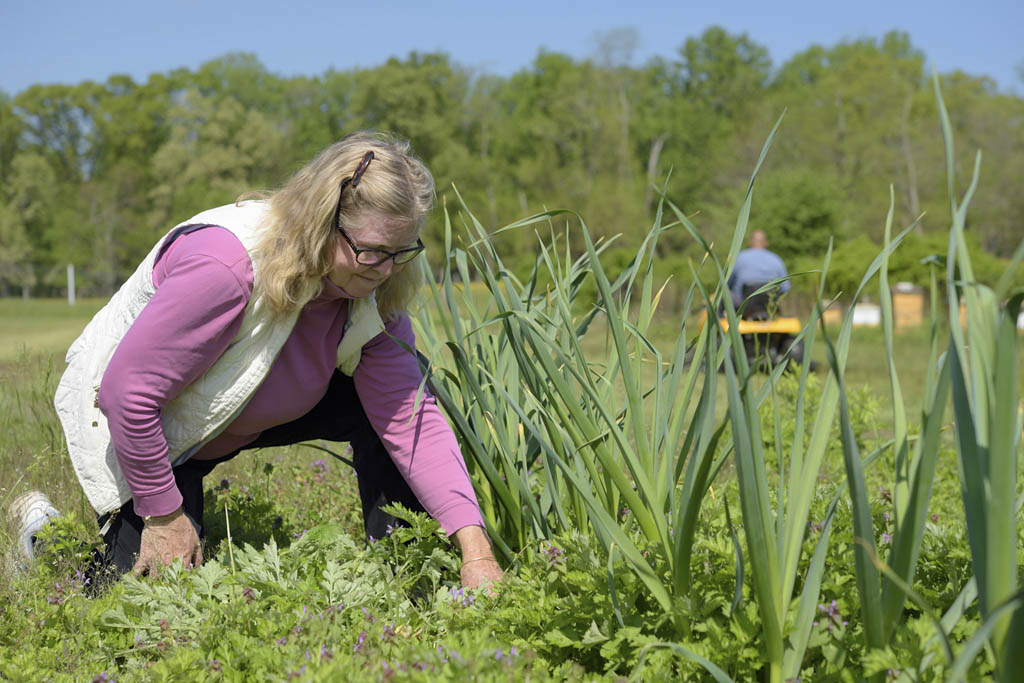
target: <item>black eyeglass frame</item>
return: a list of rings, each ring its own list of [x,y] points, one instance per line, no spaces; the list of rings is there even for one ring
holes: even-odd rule
[[[334,213],[333,224],[352,250],[355,255],[356,262],[362,265],[377,266],[385,263],[388,259],[392,259],[396,265],[405,265],[426,248],[418,237],[416,246],[394,252],[381,249],[369,249],[357,247],[340,225],[340,219],[341,205],[345,189],[349,187],[355,188],[358,184],[369,165],[374,158],[374,151],[368,151],[363,157],[353,174],[341,182],[337,205]],[[361,255],[368,254],[384,255],[379,259],[368,261]]]

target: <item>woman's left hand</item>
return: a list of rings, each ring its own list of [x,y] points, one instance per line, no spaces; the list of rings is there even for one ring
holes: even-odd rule
[[[462,558],[462,565],[460,571],[460,575],[463,588],[474,589],[489,582],[493,583],[501,580],[503,573],[493,554],[490,543],[485,531],[482,527],[473,525],[461,528],[455,534],[455,538],[460,547]]]
[[[486,583],[496,583],[502,579],[503,573],[496,559],[492,556],[488,558],[472,559],[462,565],[460,572],[462,586],[466,589],[474,589]]]

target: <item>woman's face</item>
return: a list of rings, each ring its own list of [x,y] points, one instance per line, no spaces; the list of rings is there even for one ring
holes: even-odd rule
[[[392,274],[406,266],[394,264],[393,258],[374,266],[357,263],[356,256],[348,242],[340,233],[336,233],[336,243],[333,266],[328,278],[352,298],[360,298],[368,296]],[[407,221],[375,213],[368,213],[360,216],[349,225],[344,226],[346,235],[359,249],[377,249],[393,252],[414,246],[418,237],[418,227]]]

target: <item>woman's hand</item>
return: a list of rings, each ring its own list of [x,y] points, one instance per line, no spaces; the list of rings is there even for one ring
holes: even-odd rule
[[[462,558],[462,565],[460,571],[462,586],[467,589],[474,589],[486,583],[493,583],[501,580],[503,573],[493,554],[489,540],[483,528],[479,526],[469,526],[459,529],[455,534],[455,538],[460,547]]]
[[[460,570],[460,574],[462,586],[467,589],[474,589],[486,583],[494,583],[502,579],[503,573],[496,559],[492,556],[488,558],[470,559],[463,564]]]
[[[203,560],[201,543],[191,521],[180,508],[169,515],[149,518],[142,531],[139,557],[133,568],[133,574],[137,577],[147,574],[155,576],[163,566],[169,565],[174,559],[181,558],[187,567],[199,566]]]

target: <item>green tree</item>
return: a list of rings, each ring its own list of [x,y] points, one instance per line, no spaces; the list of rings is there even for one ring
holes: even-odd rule
[[[720,27],[715,26],[707,29],[700,37],[687,39],[679,50],[682,83],[687,96],[697,99],[713,111],[737,123],[740,116],[754,105],[755,101],[767,85],[771,70],[771,62],[767,49],[752,41],[746,34],[732,35]]]
[[[245,191],[270,186],[284,177],[289,166],[286,137],[274,121],[260,111],[248,109],[234,99],[213,100],[192,89],[182,103],[173,107],[168,140],[157,150],[152,159],[153,172],[159,180],[151,192],[152,212],[147,223],[154,227],[153,239],[174,224],[201,210],[231,202]]]
[[[468,95],[464,106],[463,133],[468,154],[456,179],[461,193],[472,206],[486,207],[486,211],[478,210],[478,215],[485,220],[490,228],[497,229],[500,218],[515,212],[514,194],[511,190],[511,177],[503,160],[494,156],[495,144],[501,133],[503,111],[499,98],[504,82],[501,78],[481,73],[470,79]]]
[[[787,261],[796,257],[807,256],[818,257],[826,252],[830,238],[840,242],[847,235],[845,198],[834,180],[807,169],[788,169],[764,174],[758,181],[750,224],[767,232],[770,248]]]
[[[89,144],[94,127],[94,112],[96,101],[103,89],[94,83],[88,81],[76,86],[59,85],[33,86],[19,94],[15,99],[15,111],[23,123],[25,146],[46,157],[62,182],[77,183],[88,177],[92,170],[94,160],[92,156],[95,151]]]
[[[283,126],[295,162],[312,158],[322,149],[337,140],[343,133],[340,129],[336,130],[331,121],[332,93],[326,86],[324,79],[299,76],[282,82],[282,97],[285,108],[275,120],[276,125]]]
[[[790,259],[821,258],[826,238],[859,234],[876,243],[884,224],[890,182],[896,187],[896,222],[905,226],[924,213],[914,238],[943,231],[948,201],[936,112],[921,53],[903,32],[809,48],[784,63],[773,76],[768,51],[747,36],[715,27],[683,40],[678,52],[632,66],[635,32],[621,28],[594,35],[592,55],[585,60],[545,51],[510,78],[487,75],[456,65],[443,53],[413,53],[373,67],[286,78],[271,74],[253,54],[231,53],[189,69],[152,74],[144,84],[118,74],[101,83],[31,87],[13,98],[0,94],[0,287],[53,292],[62,285],[64,264],[76,263],[83,291],[110,292],[169,225],[248,190],[274,187],[322,148],[356,128],[370,127],[407,136],[436,175],[439,197],[453,208],[452,181],[481,219],[495,226],[514,216],[561,205],[581,212],[596,237],[621,234],[620,245],[629,246],[649,223],[659,188],[671,174],[666,192],[719,248],[731,240],[737,202],[768,131],[783,109],[789,110],[758,182],[752,219],[771,234],[774,247]],[[1024,172],[1024,98],[998,90],[993,81],[952,71],[941,78],[957,141],[956,174],[967,178],[979,149],[984,155],[980,187],[972,205],[970,232],[988,252],[1006,257],[1024,238],[1024,198],[1015,185]],[[658,240],[662,263],[684,264],[695,245],[681,229]],[[532,234],[504,234],[499,243],[513,261],[533,261]],[[436,249],[440,216],[434,217],[424,239]]]
[[[503,89],[501,100],[505,114],[501,133],[496,139],[496,155],[511,160],[511,182],[519,198],[521,213],[558,205],[574,208],[584,216],[593,234],[602,237],[622,233],[635,234],[645,219],[640,201],[642,166],[635,154],[632,142],[634,104],[630,101],[631,83],[624,66],[607,64],[603,66],[588,60],[578,62],[564,55],[541,52],[531,67],[515,74]]]
[[[894,183],[901,201],[898,222],[908,225],[921,211],[919,166],[911,133],[917,123],[923,94],[922,54],[911,45],[906,33],[892,32],[879,41],[870,38],[841,44],[829,49],[814,46],[790,60],[780,70],[770,93],[774,101],[790,109],[779,143],[773,153],[772,165],[809,167],[838,183],[850,207],[853,226],[879,238],[884,225],[889,183]]]
[[[349,121],[351,128],[365,127],[389,131],[413,140],[416,151],[431,167],[439,182],[439,189],[446,187],[454,177],[453,173],[468,156],[460,131],[460,119],[468,89],[468,73],[453,67],[447,55],[412,52],[404,61],[393,57],[380,67],[356,71],[349,105],[352,117]]]
[[[254,53],[234,52],[203,63],[195,74],[186,79],[185,87],[196,90],[204,97],[217,104],[231,99],[246,109],[254,109],[270,116],[280,113],[284,110],[284,89],[282,80],[268,71]]]
[[[13,160],[19,148],[20,139],[23,133],[23,121],[16,115],[11,97],[0,91],[0,185],[5,182],[10,173]]]
[[[37,271],[48,266],[50,227],[52,219],[54,191],[57,185],[55,172],[40,154],[28,152],[20,154],[13,159],[11,172],[3,190],[3,196],[0,202],[0,279],[20,286],[23,296],[27,298],[38,281]]]
[[[734,165],[727,152],[731,143],[729,125],[722,117],[709,114],[706,103],[687,94],[681,75],[681,64],[656,58],[642,68],[631,84],[630,98],[633,102],[636,115],[633,120],[634,155],[644,161],[644,211],[650,217],[653,208],[654,186],[661,186],[671,173],[671,181],[668,188],[670,198],[687,212],[706,211],[708,202],[715,194],[716,174],[724,162]],[[677,252],[692,242],[680,231],[667,235],[658,243],[663,255]]]
[[[31,247],[24,224],[16,210],[6,201],[0,201],[0,296],[9,296],[12,283],[22,288],[23,295],[27,297],[30,290],[25,286],[27,281],[30,287],[34,280],[30,262]]]
[[[941,87],[957,141],[955,171],[959,183],[965,184],[971,175],[977,153],[982,153],[981,173],[977,195],[973,201],[968,227],[986,250],[1007,259],[1024,239],[1024,198],[1016,188],[1024,174],[1024,99],[999,93],[993,80],[955,71],[941,77]],[[940,215],[949,208],[945,193],[944,164],[928,170],[937,176],[934,181],[935,193],[926,207]]]
[[[771,71],[771,62],[767,49],[753,41],[745,34],[733,35],[719,27],[711,27],[698,37],[689,37],[678,50],[676,86],[682,98],[674,143],[666,144],[666,161],[683,170],[679,181],[687,183],[686,175],[692,175],[698,182],[689,181],[690,189],[679,199],[688,212],[700,212],[706,216],[707,224],[701,225],[707,237],[720,244],[726,244],[731,237],[734,221],[733,191],[746,183],[767,132],[778,114],[765,108],[762,103]]]

